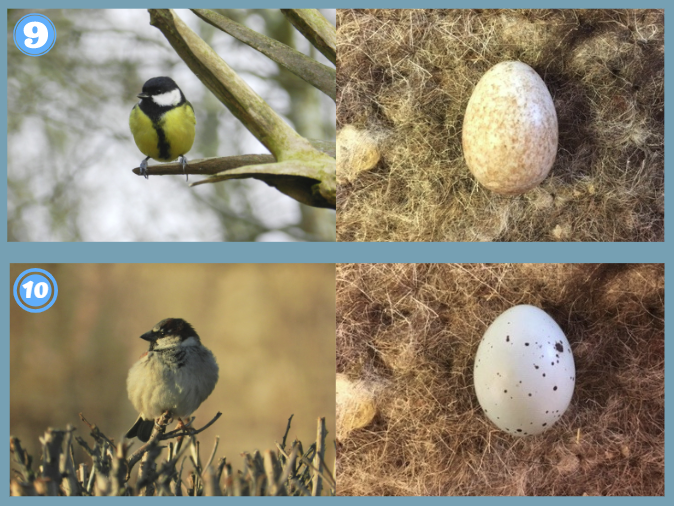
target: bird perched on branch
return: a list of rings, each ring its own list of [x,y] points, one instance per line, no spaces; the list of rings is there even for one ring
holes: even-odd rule
[[[143,86],[141,93],[137,95],[140,100],[132,109],[129,120],[130,128],[137,146],[146,157],[140,164],[140,172],[147,178],[147,160],[151,158],[163,162],[168,162],[180,158],[184,174],[186,170],[187,160],[184,155],[191,149],[195,136],[195,130],[196,120],[192,106],[175,82],[171,78],[162,76],[149,79]]]
[[[212,392],[218,380],[219,369],[215,358],[211,351],[203,346],[199,337],[192,326],[183,319],[175,318],[161,320],[152,330],[139,337],[150,342],[149,350],[131,367],[127,380],[127,387],[129,398],[140,415],[125,437],[130,438],[136,437],[145,443],[150,438],[155,422],[165,411],[169,410],[172,417],[184,419],[194,412]]]

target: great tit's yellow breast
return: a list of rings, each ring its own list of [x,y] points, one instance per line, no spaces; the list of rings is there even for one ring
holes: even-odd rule
[[[129,120],[129,125],[136,144],[140,151],[146,156],[156,159],[159,155],[159,138],[151,119],[136,104],[131,112]]]
[[[190,151],[194,141],[196,119],[191,105],[187,102],[181,106],[172,109],[165,113],[159,123],[159,125],[164,132],[165,137],[170,147],[169,152],[169,157],[165,159],[157,159],[161,161],[172,161]]]
[[[165,112],[156,124],[137,105],[132,109],[129,121],[131,131],[137,146],[143,154],[161,162],[168,162],[188,153],[194,143],[196,119],[190,102],[186,102],[182,105]]]

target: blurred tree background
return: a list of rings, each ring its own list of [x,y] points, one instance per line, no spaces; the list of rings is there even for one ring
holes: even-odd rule
[[[147,10],[8,10],[8,34],[20,18],[31,11],[49,16],[57,30],[55,47],[43,57],[27,57],[8,41],[8,241],[335,241],[335,212],[302,205],[262,182],[251,180],[232,181],[189,188],[180,176],[151,177],[148,182],[130,171],[144,158],[135,145],[128,127],[128,116],[145,81],[153,76],[171,75],[193,105],[197,118],[197,136],[187,159],[268,152],[199,81],[175,53],[160,31],[150,25]],[[318,139],[335,139],[335,102],[267,58],[197,18],[191,11],[177,11],[178,15],[224,59],[247,83],[303,136]],[[278,10],[252,9],[218,11],[238,22],[290,46],[327,65],[332,65],[300,35]],[[334,24],[335,10],[320,11]]]
[[[117,442],[138,417],[126,394],[126,377],[131,366],[149,347],[139,336],[166,317],[180,317],[192,324],[206,346],[214,352],[220,368],[220,379],[213,393],[196,412],[195,428],[203,426],[220,410],[223,417],[199,436],[205,454],[210,453],[216,435],[221,436],[217,457],[226,456],[236,470],[241,468],[241,452],[271,449],[284,433],[289,415],[295,414],[288,439],[300,438],[306,449],[316,438],[316,418],[325,415],[328,429],[326,464],[333,470],[335,421],[335,264],[71,264],[29,265],[12,264],[9,272],[13,280],[26,268],[39,267],[48,270],[58,282],[58,297],[53,307],[43,313],[28,313],[12,302],[10,313],[10,433],[20,438],[27,451],[39,461],[39,437],[50,427],[64,429],[69,422],[78,429],[75,433],[92,444],[87,427],[79,420],[79,412]],[[77,459],[89,460],[76,444]]]

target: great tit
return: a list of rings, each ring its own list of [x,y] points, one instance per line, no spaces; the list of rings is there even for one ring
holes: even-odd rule
[[[187,160],[184,155],[191,149],[195,136],[195,128],[196,120],[192,105],[186,99],[179,87],[171,78],[162,76],[149,79],[143,86],[142,92],[137,95],[140,100],[132,109],[129,120],[129,125],[138,149],[147,157],[140,164],[141,174],[147,179],[147,162],[150,158],[163,162],[168,162],[180,158],[183,170],[187,177],[185,170]]]

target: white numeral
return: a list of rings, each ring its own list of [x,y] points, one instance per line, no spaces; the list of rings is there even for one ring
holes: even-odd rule
[[[27,48],[39,48],[45,45],[49,36],[49,32],[47,28],[43,23],[37,22],[28,22],[24,28],[24,36],[30,37],[24,41]],[[33,41],[34,38],[37,38],[37,41]]]
[[[30,281],[21,286],[26,289],[26,297],[27,299],[31,298],[33,283],[34,285],[33,281]]]
[[[48,294],[49,288],[46,282],[39,282],[35,287],[35,294],[37,298],[41,299],[45,297]]]
[[[35,296],[40,299],[46,297],[47,293],[48,295],[49,288],[46,282],[39,282],[35,287]],[[26,290],[26,299],[30,299],[32,296],[32,290],[34,283],[33,281],[30,281],[21,286]]]

